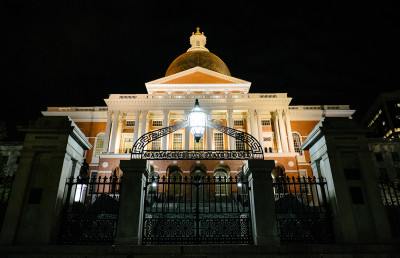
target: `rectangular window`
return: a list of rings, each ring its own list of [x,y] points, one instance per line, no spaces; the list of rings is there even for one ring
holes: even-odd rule
[[[271,137],[263,137],[263,141],[271,141]]]
[[[261,120],[262,127],[263,126],[270,126],[271,125],[270,120]]]
[[[361,177],[360,172],[358,168],[344,168],[344,173],[346,180],[361,180]]]
[[[125,153],[131,153],[133,145],[133,133],[122,133],[123,144],[122,149],[123,147],[122,152]]]
[[[242,120],[234,120],[234,126],[244,126],[244,121]]]
[[[183,137],[182,133],[176,133],[174,134],[173,135],[173,139],[172,143],[173,143],[172,149],[175,150],[182,150],[183,148]]]
[[[104,134],[101,134],[97,136],[95,147],[95,156],[97,156],[102,153],[102,151],[104,143]]]
[[[245,144],[242,140],[238,139],[235,139],[235,146],[236,150],[245,150]]]
[[[196,150],[203,150],[204,148],[204,137],[201,137],[199,141],[200,142],[196,142],[194,139],[193,149]]]
[[[126,126],[129,127],[134,127],[135,125],[135,121],[133,120],[127,120],[126,122]]]
[[[214,133],[214,144],[215,150],[224,150],[224,144],[223,133]]]
[[[162,138],[158,138],[158,139],[152,141],[151,144],[152,142],[151,146],[151,150],[161,150],[161,142]]]
[[[152,122],[152,126],[155,127],[161,127],[162,125],[162,120],[153,120]]]

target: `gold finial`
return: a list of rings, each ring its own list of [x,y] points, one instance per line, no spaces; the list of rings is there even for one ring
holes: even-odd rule
[[[195,28],[198,30],[196,32],[195,35],[201,35],[200,31],[200,27]]]

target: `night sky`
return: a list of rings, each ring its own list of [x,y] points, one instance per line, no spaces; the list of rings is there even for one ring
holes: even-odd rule
[[[357,111],[355,116],[356,120],[379,93],[398,89],[399,52],[399,8],[374,2],[374,5],[358,5],[316,6],[312,9],[291,7],[257,6],[234,1],[221,5],[212,4],[190,5],[188,1],[180,4],[140,4],[136,1],[98,1],[91,3],[54,1],[27,4],[3,1],[0,5],[2,46],[1,50],[2,94],[0,121],[6,121],[10,140],[19,139],[20,135],[15,134],[14,125],[26,125],[28,121],[37,119],[48,106],[105,106],[104,100],[109,94],[146,93],[144,83],[163,77],[170,63],[190,47],[189,38],[198,25],[207,37],[207,48],[222,59],[231,71],[232,76],[252,82],[251,93],[266,93],[287,92],[294,105],[348,104]]]

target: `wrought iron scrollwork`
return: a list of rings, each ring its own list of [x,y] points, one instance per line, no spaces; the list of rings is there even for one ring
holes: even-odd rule
[[[163,137],[183,128],[188,126],[188,121],[186,121],[167,127],[166,127],[149,132],[143,135],[135,142],[133,146],[131,155],[131,159],[134,158],[138,159],[142,158],[142,154],[145,147],[146,146],[151,142],[158,139]]]
[[[250,134],[228,127],[208,121],[207,122],[207,126],[208,126],[236,139],[240,140],[245,143],[249,146],[251,150],[253,155],[251,156],[254,158],[263,158],[263,149],[261,145],[257,139]]]
[[[186,121],[181,123],[171,126],[149,132],[143,135],[134,143],[131,155],[131,159],[239,159],[243,160],[248,159],[264,159],[263,148],[256,138],[249,134],[232,128],[227,127],[208,121],[206,125],[243,142],[249,146],[249,150],[202,150],[198,151],[190,150],[145,150],[145,147],[151,142],[168,135],[178,130],[188,126],[190,122]]]

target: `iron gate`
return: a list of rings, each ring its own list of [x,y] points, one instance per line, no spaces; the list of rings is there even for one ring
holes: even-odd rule
[[[250,199],[248,182],[239,178],[224,178],[196,177],[174,177],[150,178],[146,183],[144,198],[143,244],[253,244],[250,210]]]

